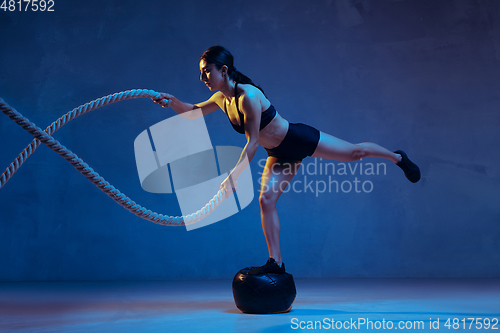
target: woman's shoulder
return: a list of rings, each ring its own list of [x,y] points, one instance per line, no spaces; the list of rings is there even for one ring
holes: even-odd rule
[[[261,102],[267,99],[261,90],[255,86],[251,84],[238,84],[238,88],[239,96],[248,99],[256,99],[260,101]]]
[[[251,94],[256,95],[259,93],[263,93],[257,87],[251,84],[238,83],[238,89],[240,93],[241,96],[242,92],[244,94],[249,95]]]
[[[253,85],[249,84],[241,84],[241,91],[239,83],[238,87],[240,99],[239,101],[244,108],[245,104],[247,107],[251,105],[258,109],[260,108],[262,112],[270,107],[271,103],[260,89]]]
[[[209,100],[214,102],[221,107],[224,100],[224,96],[221,91],[217,91],[211,96]]]

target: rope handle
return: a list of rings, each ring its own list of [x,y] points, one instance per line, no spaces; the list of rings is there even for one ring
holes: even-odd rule
[[[160,225],[175,226],[189,225],[199,221],[210,214],[225,198],[226,193],[224,189],[219,190],[215,196],[203,207],[194,213],[183,216],[170,216],[157,213],[147,209],[136,203],[109,183],[80,158],[57,140],[52,137],[54,133],[69,122],[86,113],[106,105],[133,98],[150,98],[154,100],[158,99],[162,95],[154,90],[136,89],[112,94],[87,103],[76,108],[59,118],[44,130],[37,126],[0,98],[0,110],[36,138],[28,145],[10,165],[0,177],[0,189],[4,186],[27,159],[38,147],[41,142],[65,159],[79,172],[116,202],[130,212],[142,218]],[[167,106],[170,100],[163,99],[167,101]]]

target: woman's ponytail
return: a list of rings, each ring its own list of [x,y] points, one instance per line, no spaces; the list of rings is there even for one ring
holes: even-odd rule
[[[229,78],[233,80],[238,83],[246,84],[250,84],[254,86],[260,90],[264,93],[263,89],[259,86],[254,83],[250,78],[238,71],[234,65],[234,59],[231,53],[225,48],[221,46],[213,46],[203,53],[199,60],[205,60],[209,64],[213,64],[218,68],[216,69],[221,69],[224,65],[228,67],[228,72]]]

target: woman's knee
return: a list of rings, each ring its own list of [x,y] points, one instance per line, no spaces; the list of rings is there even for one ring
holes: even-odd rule
[[[360,144],[355,144],[352,150],[351,155],[353,159],[353,161],[355,161],[359,160],[368,156],[368,148]]]
[[[363,158],[368,156],[368,153],[367,148],[359,144],[351,144],[346,150],[344,154],[348,162],[355,161],[357,161]]]
[[[274,209],[276,206],[276,202],[277,204],[278,197],[277,193],[273,193],[272,191],[268,191],[264,192],[261,192],[260,196],[259,197],[259,203],[262,209]]]
[[[324,158],[346,162],[356,161],[368,156],[368,152],[366,147],[361,144],[356,144],[350,143],[334,137],[328,136],[324,136],[324,140],[320,142],[315,153],[311,156]]]

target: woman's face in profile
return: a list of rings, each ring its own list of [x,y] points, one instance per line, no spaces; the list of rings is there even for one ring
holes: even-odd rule
[[[200,69],[200,80],[204,82],[211,91],[218,90],[218,88],[223,81],[222,73],[222,69],[218,70],[214,64],[207,64],[203,58],[199,63]]]

